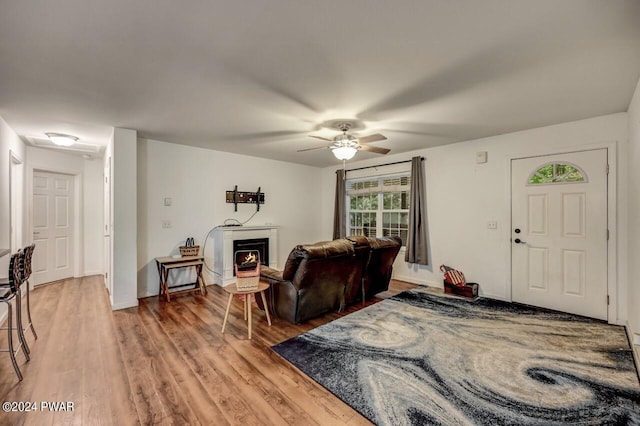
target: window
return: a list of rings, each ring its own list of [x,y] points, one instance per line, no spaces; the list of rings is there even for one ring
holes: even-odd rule
[[[347,235],[363,235],[368,237],[387,236],[399,236],[403,242],[403,247],[406,243],[409,221],[410,178],[408,174],[347,181],[348,211],[348,219]]]
[[[569,164],[554,163],[545,165],[536,170],[529,178],[528,185],[564,183],[586,182],[586,175],[577,166]]]

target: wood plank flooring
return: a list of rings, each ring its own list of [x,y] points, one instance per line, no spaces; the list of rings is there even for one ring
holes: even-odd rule
[[[221,288],[209,285],[209,295],[190,294],[179,296],[167,303],[155,297],[140,300],[140,307],[112,312],[101,276],[71,279],[39,287],[31,293],[32,314],[39,340],[27,333],[27,340],[31,348],[31,361],[27,363],[22,353],[17,356],[25,380],[18,382],[8,355],[0,352],[0,401],[35,401],[40,409],[41,401],[74,402],[74,411],[54,412],[0,413],[0,425],[121,425],[148,424],[211,425],[236,424],[251,425],[274,424],[364,425],[370,422],[273,352],[270,346],[362,308],[360,304],[350,307],[344,313],[332,313],[300,325],[293,325],[276,318],[270,328],[262,312],[254,305],[253,340],[247,340],[247,325],[243,318],[242,301],[234,300],[224,336],[220,333],[227,297]],[[381,294],[368,305],[415,286],[404,282],[392,281],[390,291]],[[7,348],[6,331],[0,331],[0,347]]]

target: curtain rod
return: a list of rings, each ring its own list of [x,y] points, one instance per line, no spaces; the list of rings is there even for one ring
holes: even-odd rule
[[[406,161],[401,161],[382,164],[379,165],[369,166],[357,168],[345,170],[345,173],[348,172],[367,169],[387,166],[406,163],[410,163],[413,161],[411,160],[404,160]],[[423,161],[425,160],[425,157],[420,157],[422,162]]]

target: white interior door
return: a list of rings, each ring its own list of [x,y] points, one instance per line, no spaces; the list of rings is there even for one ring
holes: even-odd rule
[[[563,154],[512,160],[512,297],[513,301],[606,320],[608,303],[607,290],[607,149],[601,149]]]
[[[33,180],[33,239],[36,246],[33,259],[33,275],[35,284],[39,284],[59,280],[73,276],[74,241],[74,222],[73,218],[74,204],[74,176],[46,172],[34,171]]]
[[[104,171],[104,212],[103,216],[104,220],[103,226],[104,236],[104,250],[105,272],[105,285],[109,293],[112,294],[111,265],[111,245],[110,241],[111,235],[111,166],[111,157],[108,157]]]

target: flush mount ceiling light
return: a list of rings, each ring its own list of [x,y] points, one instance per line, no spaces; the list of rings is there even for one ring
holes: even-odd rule
[[[63,146],[67,147],[72,145],[80,139],[75,136],[65,134],[57,133],[45,133],[48,138],[55,144],[59,146]]]

